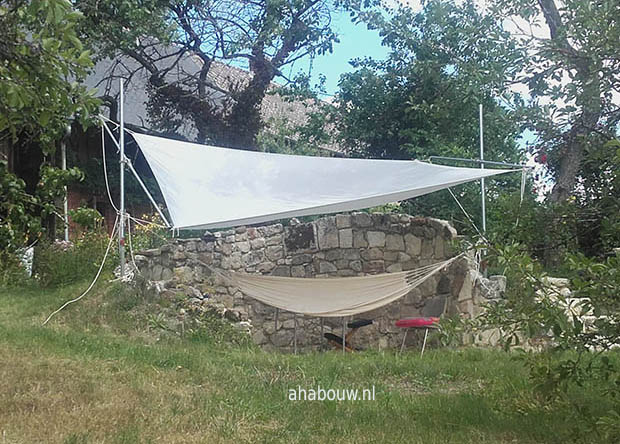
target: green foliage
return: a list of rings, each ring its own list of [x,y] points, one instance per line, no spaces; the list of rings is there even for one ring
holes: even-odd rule
[[[551,198],[556,201],[569,199],[572,193],[579,190],[585,161],[592,146],[617,137],[619,105],[612,97],[617,93],[620,83],[620,62],[617,55],[620,50],[620,9],[616,0],[602,0],[595,2],[546,0],[535,3],[528,0],[497,0],[490,3],[490,12],[500,20],[514,15],[531,23],[542,22],[544,31],[550,30],[548,36],[525,29],[519,34],[519,45],[528,48],[529,53],[523,72],[513,80],[526,86],[531,97],[528,104],[531,111],[528,126],[538,135],[538,140],[528,148],[534,154],[546,154],[548,171],[556,182]]]
[[[489,231],[488,236],[492,241],[503,245],[518,242],[534,257],[543,263],[547,270],[556,270],[562,272],[570,272],[563,263],[564,256],[568,253],[582,253],[590,257],[602,259],[620,244],[620,159],[617,151],[617,140],[600,146],[594,146],[588,151],[582,167],[582,173],[579,186],[570,199],[558,203],[536,200],[534,192],[527,185],[524,202],[520,202],[516,194],[501,193],[488,208]]]
[[[284,134],[285,140],[293,140],[293,150],[304,152],[304,145],[336,146],[351,156],[404,159],[417,158],[423,160],[432,154],[477,159],[479,150],[478,105],[484,104],[486,156],[495,160],[518,162],[522,159],[516,141],[521,132],[522,99],[510,91],[508,77],[519,71],[523,60],[523,50],[514,44],[502,44],[508,35],[494,18],[479,12],[470,2],[461,7],[449,2],[427,2],[423,11],[417,14],[405,7],[384,12],[354,5],[353,18],[381,32],[383,43],[392,49],[387,59],[382,61],[367,59],[354,61],[355,72],[342,75],[335,104],[319,103],[310,109],[310,121],[295,129],[296,135]],[[402,211],[417,215],[428,215],[452,221],[459,232],[474,234],[474,230],[447,190],[401,203]],[[486,181],[488,208],[493,208],[495,198],[518,190],[518,175],[506,175]],[[481,210],[479,184],[459,185],[457,196],[479,227]],[[298,100],[309,98],[308,94],[293,89],[288,92]],[[499,216],[498,221],[502,223],[506,220]]]
[[[57,140],[64,136],[66,128],[74,118],[84,125],[89,123],[91,113],[97,109],[98,102],[80,81],[84,79],[92,64],[89,51],[85,49],[76,34],[76,27],[81,17],[67,0],[33,1],[12,0],[0,3],[0,142],[8,142],[14,150],[33,142],[39,144],[45,155],[53,154]],[[43,232],[42,220],[57,212],[53,201],[63,193],[63,186],[82,177],[78,169],[63,171],[46,164],[40,167],[40,179],[33,194],[27,194],[25,181],[8,171],[6,163],[0,162],[0,248],[3,265],[16,263],[15,251],[39,238]],[[3,270],[10,269],[0,265]]]
[[[72,116],[87,124],[98,103],[84,85],[79,83],[92,65],[90,52],[84,48],[76,33],[76,27],[81,17],[68,0],[30,1],[11,0],[0,4],[0,31],[2,38],[0,49],[0,138],[10,136],[14,142],[18,137],[40,142],[45,152],[53,152],[56,140],[63,136]]]
[[[527,193],[522,203],[516,194],[511,195],[501,194],[489,209],[488,218],[489,231],[486,236],[495,244],[506,245],[519,244],[520,248],[539,262],[548,271],[553,270],[564,273],[563,257],[568,252],[576,252],[579,248],[579,235],[578,228],[579,210],[573,201],[555,204],[537,201],[532,193]]]
[[[131,235],[132,248],[137,252],[142,250],[156,248],[165,244],[171,237],[171,231],[163,225],[163,222],[157,212],[152,214],[143,214],[140,218],[143,222],[133,224]]]
[[[58,241],[53,243],[40,243],[35,250],[34,274],[43,287],[63,286],[83,280],[85,276],[94,277],[102,261],[109,239],[107,233],[100,231],[87,231],[72,243],[67,243]],[[108,255],[107,267],[114,263],[114,258]]]
[[[325,149],[321,149],[314,138],[308,138],[293,125],[285,121],[277,121],[275,119],[269,122],[268,127],[262,129],[257,138],[257,145],[261,151],[275,153],[317,156],[323,156],[327,157],[332,153]]]
[[[599,138],[587,146],[580,172],[579,187],[575,188],[573,202],[577,214],[575,227],[579,243],[580,251],[589,256],[601,256],[608,253],[615,247],[620,246],[620,185],[620,142],[617,138],[605,142],[603,138]]]
[[[66,184],[82,178],[81,172],[76,168],[72,168],[65,171],[45,165],[41,169],[41,179],[33,196],[25,191],[25,182],[12,173],[8,172],[6,162],[0,162],[0,194],[3,198],[0,202],[0,269],[7,273],[15,268],[13,264],[17,263],[17,250],[24,247],[40,238],[43,232],[42,219],[50,215],[57,214],[55,200],[64,192],[63,188]]]
[[[85,207],[80,207],[76,209],[69,210],[69,215],[72,221],[73,222],[80,226],[85,230],[98,230],[102,228],[103,217],[96,209]]]
[[[377,11],[361,13],[356,17],[381,33],[384,42],[391,50],[387,59],[382,61],[367,59],[355,61],[356,71],[342,76],[334,112],[340,140],[351,152],[373,157],[402,158],[423,158],[431,154],[470,158],[476,158],[478,153],[478,105],[483,103],[485,114],[485,136],[488,158],[505,161],[518,161],[519,157],[515,141],[520,132],[518,124],[520,97],[509,90],[507,82],[508,74],[520,71],[523,54],[515,45],[498,43],[508,37],[498,21],[480,12],[469,2],[460,8],[451,2],[432,1],[425,4],[423,11],[416,13],[404,7],[389,12],[387,16]]]
[[[543,404],[564,402],[572,406],[575,417],[586,420],[593,431],[617,438],[620,424],[617,420],[617,412],[620,408],[620,384],[618,363],[610,361],[609,350],[620,343],[620,300],[617,295],[620,284],[620,255],[609,258],[602,262],[597,262],[580,254],[568,256],[566,260],[570,277],[570,296],[554,287],[538,262],[532,259],[521,245],[514,244],[503,247],[487,247],[491,261],[501,268],[507,277],[508,287],[504,298],[488,304],[485,311],[471,324],[476,329],[497,328],[501,335],[500,342],[507,348],[521,345],[526,341],[542,339],[548,348],[544,353],[527,353],[522,356],[530,371],[530,375]],[[593,380],[600,380],[605,388],[600,394],[611,402],[611,408],[608,412],[597,415],[583,410],[579,402],[571,398],[571,390],[576,386],[583,386]]]
[[[209,312],[201,314],[198,318],[193,320],[187,331],[189,337],[192,342],[205,343],[218,346],[230,346],[232,345],[249,347],[252,343],[251,337],[237,329],[227,320],[223,318],[214,312]]]
[[[38,210],[39,200],[25,192],[25,182],[8,171],[6,162],[0,160],[0,194],[2,198],[0,202],[0,251],[4,254],[14,253],[16,249],[25,246],[27,242],[35,240],[40,234],[42,230],[40,218],[35,216]],[[5,258],[3,263],[9,260]]]
[[[25,269],[15,254],[11,254],[6,251],[0,250],[0,289],[19,287],[25,287],[28,280],[28,277]]]
[[[80,169],[76,167],[69,168],[65,170],[45,164],[40,167],[40,179],[37,185],[36,193],[36,197],[42,209],[41,217],[46,217],[53,214],[58,214],[56,205],[56,201],[64,197],[65,192],[64,187],[70,184],[83,180],[84,176]]]

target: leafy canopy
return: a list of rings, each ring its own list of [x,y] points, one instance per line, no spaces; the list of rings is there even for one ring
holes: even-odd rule
[[[0,138],[16,141],[18,137],[23,141],[29,139],[40,143],[46,151],[53,151],[55,141],[62,136],[72,116],[86,123],[97,102],[79,81],[84,78],[92,64],[89,50],[84,48],[77,35],[76,30],[81,14],[73,10],[71,3],[65,0],[31,1],[14,0],[0,2]]]

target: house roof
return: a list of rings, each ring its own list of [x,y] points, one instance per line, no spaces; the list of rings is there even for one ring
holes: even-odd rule
[[[112,101],[118,101],[119,78],[129,79],[125,87],[124,119],[127,124],[158,131],[157,125],[149,115],[147,105],[149,100],[148,87],[149,73],[134,60],[128,57],[119,57],[114,59],[104,59],[97,62],[93,71],[86,80],[87,86],[96,89],[101,97],[105,97]],[[261,114],[266,126],[287,124],[292,127],[306,123],[309,113],[317,106],[315,101],[289,101],[274,91],[280,86],[272,82],[269,93],[265,95],[261,105]],[[223,91],[230,91],[249,82],[252,75],[249,71],[214,60],[209,71],[209,79],[215,87],[209,89],[210,98],[215,105],[221,104],[228,96]],[[203,63],[196,57],[186,55],[179,60],[175,68],[167,73],[167,81],[182,83],[192,76],[196,77]],[[177,135],[188,140],[196,140],[198,132],[191,121],[185,121],[176,131]],[[172,48],[159,46],[153,48],[159,56],[172,57]],[[339,151],[335,146],[321,147],[334,152]],[[166,66],[169,62],[164,60],[161,67]]]

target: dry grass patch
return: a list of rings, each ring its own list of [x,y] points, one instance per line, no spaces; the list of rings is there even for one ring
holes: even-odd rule
[[[6,443],[115,442],[217,442],[221,435],[217,423],[228,424],[231,419],[225,414],[202,409],[210,396],[218,392],[204,383],[195,385],[182,369],[162,370],[154,368],[136,368],[114,360],[69,359],[47,354],[42,350],[35,354],[3,345],[0,350],[0,426]],[[244,428],[243,422],[238,422],[237,427]]]

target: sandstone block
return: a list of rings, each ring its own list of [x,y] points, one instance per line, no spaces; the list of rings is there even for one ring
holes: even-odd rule
[[[349,268],[349,261],[345,259],[340,259],[334,262],[334,263],[336,267],[340,270]]]
[[[279,276],[290,277],[291,275],[291,271],[289,266],[284,265],[275,267],[271,273],[271,275],[275,276]]]
[[[354,231],[353,234],[353,247],[356,248],[364,248],[368,247],[368,243],[365,238],[365,233],[362,231]]]
[[[326,261],[320,261],[319,264],[319,273],[323,274],[326,273],[335,272],[337,271],[337,267],[330,262]]]
[[[343,259],[352,260],[356,260],[360,259],[360,253],[358,249],[349,249],[343,251]]]
[[[323,250],[327,249],[338,248],[339,246],[339,241],[338,230],[335,221],[335,217],[328,217],[323,219],[320,219],[316,222],[318,243],[319,248]]]
[[[190,283],[194,280],[193,272],[191,268],[187,266],[183,266],[181,267],[177,267],[173,269],[173,274],[175,279],[182,283]]]
[[[305,266],[303,265],[295,265],[291,267],[291,276],[294,277],[305,277]]]
[[[368,231],[367,234],[367,239],[369,247],[381,247],[385,246],[386,240],[386,236],[384,232],[376,231]]]
[[[353,232],[351,228],[347,228],[345,229],[340,229],[339,232],[339,240],[340,248],[352,248],[353,246]]]
[[[333,261],[341,259],[344,257],[344,252],[340,249],[333,249],[326,252],[325,253],[324,258],[329,261]]]
[[[342,269],[337,272],[338,276],[343,277],[349,277],[356,276],[357,274],[356,272],[350,269]]]
[[[369,261],[380,259],[383,259],[384,255],[384,253],[382,249],[378,248],[370,248],[361,252],[361,257],[366,260]]]
[[[272,261],[276,261],[284,258],[284,248],[281,246],[269,246],[271,247],[267,247],[265,254],[268,259]]]
[[[372,225],[372,220],[371,215],[367,213],[357,212],[352,214],[352,225],[358,227],[368,227]]]
[[[256,267],[257,271],[261,272],[262,273],[270,272],[276,268],[276,265],[272,262],[260,262]]]
[[[261,250],[257,251],[251,251],[247,253],[242,256],[243,263],[248,266],[254,266],[259,264],[264,261],[265,257],[264,252]]]
[[[336,224],[337,228],[347,228],[351,227],[351,215],[339,214],[337,215],[336,216]]]
[[[385,251],[384,254],[384,260],[394,262],[398,260],[398,256],[399,252],[397,251]]]
[[[271,246],[282,245],[284,241],[283,235],[281,234],[275,234],[265,239],[265,243],[267,246]]]
[[[384,272],[385,270],[384,261],[382,260],[372,260],[374,261],[370,261],[363,263],[363,271],[367,273],[377,273]]]
[[[434,251],[434,247],[433,242],[427,239],[424,239],[423,243],[422,241],[422,246],[420,256],[425,259],[429,259],[433,257]]]
[[[386,272],[391,273],[404,271],[402,269],[402,264],[400,263],[396,263],[391,265],[386,268]]]
[[[169,280],[173,277],[173,273],[171,269],[169,268],[163,268],[162,271],[161,276],[161,280]]]
[[[300,265],[310,263],[312,260],[312,255],[308,254],[301,254],[292,257],[291,262],[292,265]]]
[[[178,250],[173,252],[172,257],[173,260],[183,260],[187,258],[186,254],[182,251],[181,251]]]
[[[265,240],[266,239],[258,237],[260,238],[255,238],[250,240],[250,245],[252,249],[260,249],[264,247],[265,247]]]

